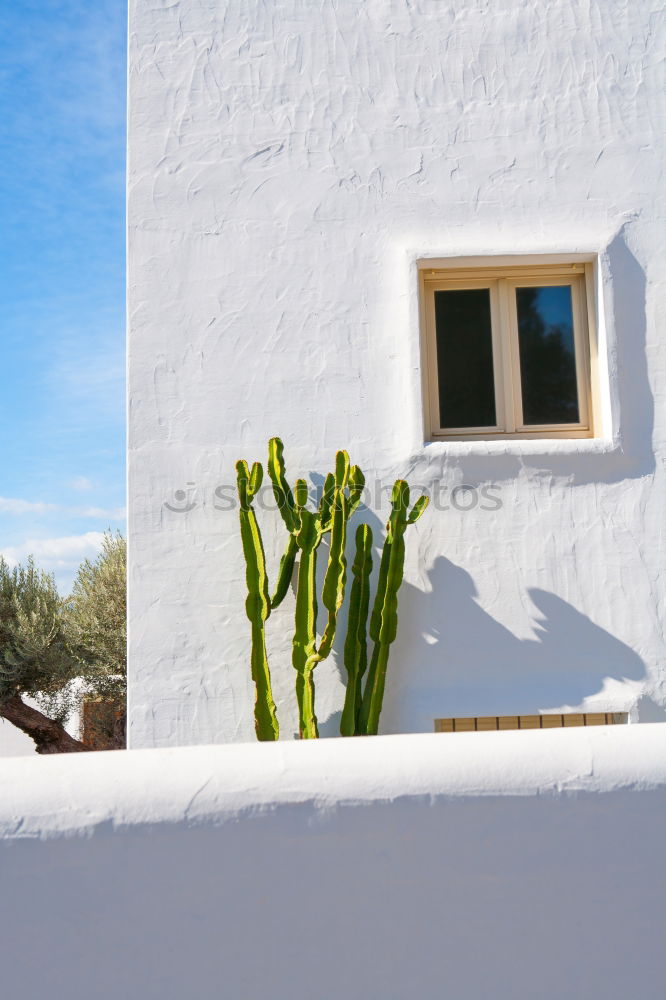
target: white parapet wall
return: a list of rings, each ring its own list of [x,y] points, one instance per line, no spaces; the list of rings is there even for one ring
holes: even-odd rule
[[[0,864],[2,895],[0,938],[3,996],[34,1000],[47,996],[77,1000],[209,1000],[294,1000],[409,1000],[431,996],[471,1000],[554,1000],[561,997],[662,1000],[666,973],[666,863],[666,724],[551,731],[394,736],[347,740],[120,752],[0,761]]]

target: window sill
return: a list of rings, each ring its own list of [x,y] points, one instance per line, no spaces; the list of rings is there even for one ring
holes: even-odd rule
[[[618,442],[610,438],[544,438],[527,439],[509,438],[464,440],[438,439],[426,441],[422,447],[428,457],[446,456],[450,457],[481,456],[508,456],[571,455],[611,455],[621,453],[621,448]]]

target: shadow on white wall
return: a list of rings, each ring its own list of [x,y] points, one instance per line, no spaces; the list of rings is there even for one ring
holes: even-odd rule
[[[577,706],[585,699],[600,693],[609,677],[621,682],[638,682],[646,676],[645,664],[633,650],[555,594],[534,587],[527,590],[537,612],[533,623],[534,637],[521,639],[490,615],[477,600],[478,592],[469,572],[440,555],[428,574],[430,586],[427,592],[405,582],[399,598],[401,626],[390,663],[382,730],[390,732],[404,731],[406,704],[412,719],[420,718],[420,728],[431,732],[434,718],[452,715],[519,714],[567,705]]]

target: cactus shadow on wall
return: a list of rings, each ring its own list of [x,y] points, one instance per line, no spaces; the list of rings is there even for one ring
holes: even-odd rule
[[[645,676],[645,666],[639,655],[557,595],[534,587],[527,590],[534,608],[532,637],[521,639],[486,612],[477,600],[477,589],[469,572],[439,556],[428,573],[429,587],[427,593],[405,581],[400,594],[400,628],[389,666],[381,732],[432,731],[435,717],[510,714],[524,714],[569,705],[574,707],[602,690],[605,679],[637,681]]]

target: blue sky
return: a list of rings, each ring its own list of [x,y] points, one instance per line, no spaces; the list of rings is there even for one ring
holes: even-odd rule
[[[124,204],[126,3],[122,0],[17,0],[0,8],[0,102],[3,108],[0,135],[0,220],[0,288],[2,363],[0,379],[0,550],[11,563],[33,552],[39,564],[55,573],[62,590],[68,589],[80,559],[95,554],[103,530],[124,526]]]

